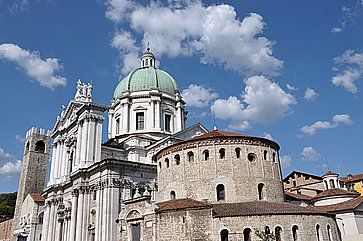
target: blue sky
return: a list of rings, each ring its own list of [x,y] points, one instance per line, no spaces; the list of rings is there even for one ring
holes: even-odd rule
[[[295,169],[321,175],[329,168],[342,174],[363,172],[362,132],[363,112],[362,108],[363,50],[363,1],[357,1],[233,1],[197,1],[174,0],[153,2],[132,0],[86,1],[57,0],[37,1],[10,1],[0,0],[0,106],[1,110],[0,161],[0,192],[16,191],[25,132],[32,126],[52,129],[62,104],[66,105],[74,95],[77,78],[93,84],[94,101],[108,106],[119,78],[138,65],[137,59],[148,41],[158,60],[160,68],[166,70],[177,80],[180,90],[188,104],[189,117],[188,124],[200,122],[209,129],[213,129],[214,115],[219,129],[233,131],[272,138],[280,144],[284,175]]]

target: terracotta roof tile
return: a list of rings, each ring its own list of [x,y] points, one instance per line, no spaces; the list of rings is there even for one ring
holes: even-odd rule
[[[285,195],[290,198],[296,199],[298,200],[309,201],[314,197],[307,196],[309,195],[299,194],[289,192],[285,192]]]
[[[45,198],[40,194],[36,193],[29,193],[29,194],[35,202],[45,202]]]
[[[316,195],[313,199],[316,199],[325,197],[334,196],[351,195],[355,195],[359,196],[361,194],[357,192],[353,192],[342,189],[337,189],[337,188],[335,189],[329,189],[322,192]]]
[[[253,215],[265,215],[276,214],[274,215],[281,214],[281,215],[288,214],[321,214],[326,215],[327,213],[317,209],[313,207],[304,207],[289,203],[283,203],[260,201],[253,202],[235,203],[213,204],[214,217],[219,217],[246,216]]]
[[[352,210],[356,208],[361,204],[363,203],[363,196],[359,196],[361,197],[354,198],[350,200],[336,204],[323,206],[318,206],[314,207],[317,208],[319,210],[327,212],[336,212],[341,211]]]
[[[189,199],[185,198],[187,199],[178,199],[162,202],[156,204],[159,208],[157,212],[161,212],[172,211],[188,209],[196,209],[211,208],[211,205],[205,202],[199,201],[193,199]]]
[[[193,137],[192,140],[206,139],[210,138],[219,137],[251,137],[251,136],[243,134],[230,132],[222,131],[218,130],[215,130],[211,131],[201,135]]]
[[[350,174],[343,178],[341,178],[342,181],[346,183],[349,182],[363,181],[363,173],[361,174],[356,174],[354,175]]]

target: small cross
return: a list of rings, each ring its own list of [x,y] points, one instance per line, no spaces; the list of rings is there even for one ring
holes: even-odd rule
[[[150,51],[150,43],[148,41],[147,46],[147,51]]]

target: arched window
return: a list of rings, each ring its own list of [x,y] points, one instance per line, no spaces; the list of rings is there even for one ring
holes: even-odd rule
[[[180,164],[180,156],[181,155],[177,154],[174,156],[175,164],[178,165]]]
[[[169,159],[167,157],[165,160],[166,167],[169,168]]]
[[[176,194],[175,191],[171,191],[170,194],[170,199],[173,200],[176,198]]]
[[[331,239],[332,235],[331,232],[331,228],[329,224],[327,226],[328,237],[328,241],[332,241],[332,237]]]
[[[243,232],[243,235],[244,239],[242,240],[247,241],[251,241],[251,229],[249,228],[245,228]]]
[[[274,151],[272,156],[273,158],[273,162],[276,162],[276,153]]]
[[[268,151],[264,150],[264,155],[263,153],[264,159],[265,160],[267,160],[267,152]]]
[[[190,151],[190,152],[187,153],[189,163],[190,162],[194,161],[194,153]]]
[[[263,183],[259,183],[258,186],[258,196],[259,200],[263,200],[264,198],[264,185]]]
[[[29,151],[29,142],[27,142],[26,147],[26,151]]]
[[[282,241],[282,228],[278,226],[276,227],[275,228],[275,237],[276,241]]]
[[[240,158],[241,154],[241,149],[240,148],[236,148],[235,151],[236,158]]]
[[[225,200],[225,188],[223,184],[218,184],[216,188],[217,196],[217,201],[221,201]]]
[[[220,159],[224,159],[225,157],[225,149],[223,148],[222,147],[219,151]]]
[[[316,231],[317,241],[320,241],[321,239],[321,229],[319,224],[317,224],[316,227]]]
[[[329,188],[328,183],[325,179],[324,183],[325,183],[326,190],[330,189]]]
[[[203,154],[204,158],[204,160],[209,160],[209,150],[204,150],[202,154]]]
[[[161,170],[162,166],[162,163],[160,161],[159,163],[159,167]]]
[[[38,217],[38,224],[42,224],[43,222],[44,217],[44,213],[41,213]]]
[[[229,231],[227,229],[223,229],[220,233],[221,241],[228,241],[228,239]]]
[[[295,225],[292,227],[292,231],[293,241],[298,241],[298,227],[299,226]]]
[[[329,180],[330,186],[330,188],[334,189],[335,188],[335,184],[333,179],[331,179]]]
[[[45,145],[44,141],[40,140],[36,142],[35,147],[35,151],[37,152],[44,153],[45,151]]]

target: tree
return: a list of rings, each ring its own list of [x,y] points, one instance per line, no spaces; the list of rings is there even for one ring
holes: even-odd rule
[[[270,232],[269,228],[266,225],[265,230],[266,231],[262,231],[258,229],[255,229],[255,235],[260,238],[261,241],[275,241],[276,239],[276,238],[273,232]]]

